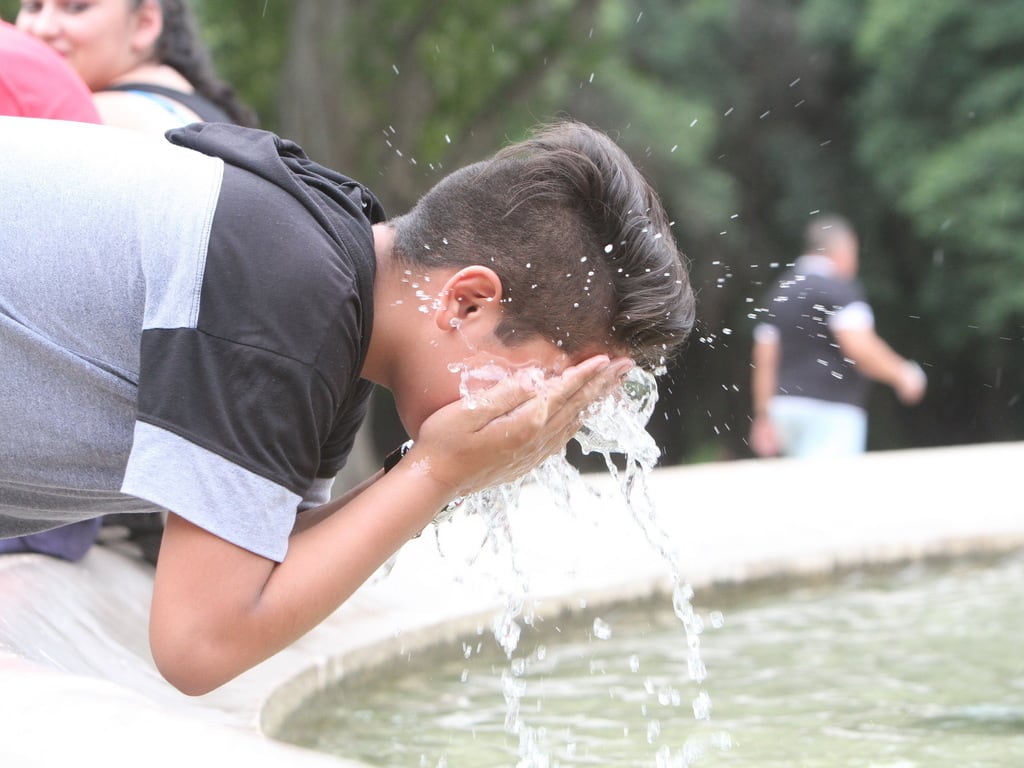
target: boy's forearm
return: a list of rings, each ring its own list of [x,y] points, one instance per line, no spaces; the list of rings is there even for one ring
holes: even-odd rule
[[[398,467],[386,480],[366,487],[345,507],[331,501],[328,514],[291,537],[287,558],[278,564],[230,544],[174,515],[168,522],[155,585],[150,630],[154,658],[166,678],[185,693],[198,694],[208,692],[291,644],[326,618],[407,541],[424,528],[449,499],[424,476],[412,476],[407,468]]]
[[[298,514],[292,533],[294,535],[319,523],[350,502],[371,485],[383,476],[383,470],[380,470],[373,475],[341,495],[320,506],[306,510]]]

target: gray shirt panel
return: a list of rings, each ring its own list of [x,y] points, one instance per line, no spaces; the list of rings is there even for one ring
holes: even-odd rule
[[[171,145],[162,139],[110,127],[17,118],[0,118],[0,263],[0,527],[0,536],[24,534],[27,523],[4,523],[9,517],[36,518],[41,528],[103,512],[143,510],[155,505],[118,494],[132,439],[139,368],[139,345],[144,322],[185,322],[197,312],[203,259],[224,162]]]

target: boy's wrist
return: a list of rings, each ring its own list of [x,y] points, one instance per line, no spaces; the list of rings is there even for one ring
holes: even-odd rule
[[[385,474],[392,470],[406,453],[412,448],[414,441],[410,439],[401,444],[400,446],[389,453],[385,458],[383,464],[383,470]]]
[[[396,467],[401,460],[409,451],[414,446],[414,441],[410,439],[400,445],[386,456],[383,463],[383,472],[386,474]],[[464,501],[464,497],[458,496],[441,508],[432,521],[436,524],[448,520]],[[415,538],[421,534],[416,534]]]

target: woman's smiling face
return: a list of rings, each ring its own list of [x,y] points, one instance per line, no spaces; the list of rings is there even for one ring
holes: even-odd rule
[[[156,0],[23,0],[16,21],[17,27],[46,43],[65,58],[93,91],[106,87],[117,78],[151,57],[155,41],[159,35],[160,15]],[[154,16],[156,28],[154,36]]]

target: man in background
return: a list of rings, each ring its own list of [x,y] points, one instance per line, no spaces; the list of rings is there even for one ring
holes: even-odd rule
[[[852,225],[840,216],[817,216],[806,229],[804,254],[781,277],[765,297],[763,317],[754,330],[752,385],[753,418],[749,444],[757,456],[840,456],[861,453],[866,449],[867,429],[866,403],[872,380],[889,385],[904,404],[916,404],[924,395],[927,379],[919,366],[896,353],[875,331],[873,313],[856,278],[858,267],[858,240]]]

